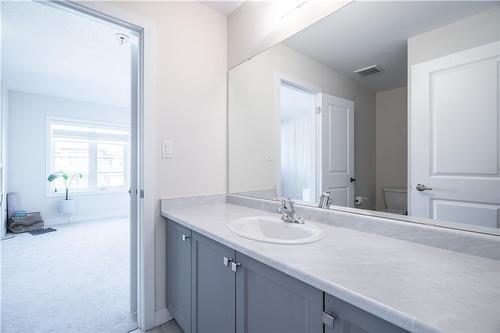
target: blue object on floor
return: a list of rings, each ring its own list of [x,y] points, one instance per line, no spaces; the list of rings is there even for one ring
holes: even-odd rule
[[[19,211],[14,211],[12,214],[12,216],[18,218],[25,217],[29,214],[26,211],[22,210],[17,210]]]

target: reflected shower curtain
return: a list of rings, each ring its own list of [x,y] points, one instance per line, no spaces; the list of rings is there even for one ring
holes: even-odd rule
[[[315,201],[315,187],[316,182],[315,177],[315,119],[313,115],[312,116],[286,120],[281,122],[281,196],[290,197],[296,200],[309,201]]]

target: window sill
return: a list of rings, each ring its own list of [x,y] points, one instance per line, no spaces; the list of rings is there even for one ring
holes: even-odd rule
[[[99,195],[120,194],[128,193],[128,189],[126,188],[120,188],[118,189],[97,190],[81,191],[70,191],[70,195],[69,193],[70,198],[73,197],[79,197],[88,196]],[[47,194],[46,192],[46,197],[51,198],[64,198],[66,193],[62,192],[48,192]]]

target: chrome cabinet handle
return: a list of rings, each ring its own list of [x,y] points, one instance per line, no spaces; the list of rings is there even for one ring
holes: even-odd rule
[[[416,186],[416,190],[420,192],[425,191],[430,191],[433,189],[429,187],[428,187],[423,184],[417,184]]]
[[[224,266],[229,267],[230,265],[233,261],[233,259],[229,257],[224,257],[223,262],[224,262]]]
[[[322,323],[326,326],[332,329],[334,329],[335,325],[335,322],[337,318],[337,316],[335,313],[331,313],[323,312],[322,315]]]
[[[192,237],[189,236],[184,234],[182,236],[182,240],[185,242]]]
[[[241,263],[237,262],[233,262],[235,261],[231,262],[231,269],[233,272],[237,272],[238,267],[242,266],[241,265]]]

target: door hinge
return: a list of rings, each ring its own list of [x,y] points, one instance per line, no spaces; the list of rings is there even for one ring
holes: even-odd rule
[[[334,329],[335,321],[337,316],[333,313],[331,314],[324,312],[323,311],[322,318],[322,323],[326,326],[332,329]]]
[[[317,106],[319,107],[316,107],[316,113],[320,114],[321,112],[321,107]]]

